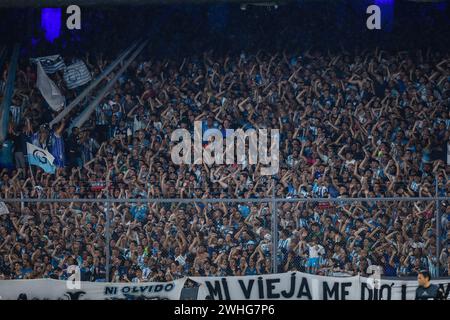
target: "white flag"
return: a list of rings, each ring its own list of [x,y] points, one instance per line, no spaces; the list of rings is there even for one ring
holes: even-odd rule
[[[43,69],[41,63],[37,60],[37,84],[36,84],[42,95],[51,108],[55,111],[60,111],[64,107],[65,103],[65,98],[60,91],[56,85],[47,75]]]
[[[54,157],[51,153],[46,150],[45,150],[27,142],[27,151],[28,161],[30,165],[34,165],[38,166],[48,173],[55,173]]]
[[[36,63],[40,62],[44,71],[49,74],[55,73],[55,72],[59,70],[63,70],[65,68],[65,64],[63,58],[59,55],[54,55],[50,56],[47,56],[30,59],[32,63]]]
[[[80,60],[70,65],[64,70],[64,74],[63,76],[66,83],[68,89],[72,89],[83,85],[91,81],[92,77],[87,67],[83,61]]]
[[[0,215],[9,214],[9,210],[5,203],[2,201],[0,201]]]

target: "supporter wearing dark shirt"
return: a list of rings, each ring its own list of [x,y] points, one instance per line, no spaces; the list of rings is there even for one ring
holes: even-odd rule
[[[66,143],[67,157],[69,165],[68,165],[70,169],[79,165],[79,160],[81,157],[81,153],[79,141],[78,137],[79,129],[76,127],[74,127],[71,134],[67,139]]]
[[[436,285],[430,283],[431,277],[428,271],[424,270],[419,272],[418,279],[419,286],[416,290],[415,300],[442,300],[446,299],[443,289]]]

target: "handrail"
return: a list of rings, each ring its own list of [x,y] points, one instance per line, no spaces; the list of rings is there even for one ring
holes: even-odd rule
[[[143,203],[193,203],[191,202],[200,203],[268,203],[273,202],[280,203],[303,202],[307,203],[316,202],[331,202],[335,203],[362,202],[388,202],[399,201],[404,202],[427,201],[450,201],[450,197],[385,197],[383,198],[226,198],[210,198],[206,199],[198,198],[123,198],[119,199],[109,198],[97,198],[93,199],[73,198],[60,199],[40,198],[18,198],[0,199],[1,201],[5,202],[50,203],[56,202],[63,203],[68,203],[72,202],[77,203],[97,203],[101,202],[120,203],[134,203],[138,202]]]
[[[49,123],[50,127],[56,123],[60,121],[74,108],[103,80],[117,67],[119,63],[125,59],[128,55],[136,46],[138,42],[134,42],[129,48],[125,50],[117,57],[115,61],[111,62],[109,66],[95,79],[91,82],[89,86],[84,89],[81,93]]]

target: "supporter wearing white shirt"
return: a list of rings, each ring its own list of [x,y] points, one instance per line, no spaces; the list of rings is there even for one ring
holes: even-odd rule
[[[325,253],[324,247],[321,245],[316,243],[316,241],[314,241],[314,244],[310,245],[311,244],[307,244],[309,252],[309,258],[319,258],[320,256],[321,255]]]
[[[318,245],[317,239],[313,239],[311,244],[307,243],[309,258],[306,265],[307,269],[307,272],[312,273],[316,273],[319,267],[319,262],[321,254],[322,256],[325,252],[324,247],[319,244]]]

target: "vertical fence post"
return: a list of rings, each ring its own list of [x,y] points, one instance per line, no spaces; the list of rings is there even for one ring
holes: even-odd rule
[[[440,274],[440,244],[440,232],[441,234],[440,227],[440,209],[439,211],[440,202],[438,199],[438,191],[439,193],[438,184],[438,176],[436,172],[435,177],[435,207],[436,239],[436,255],[437,261],[436,259],[437,275],[439,278]]]
[[[106,253],[106,269],[105,267],[106,273],[106,282],[110,282],[111,263],[110,254],[111,250],[110,249],[110,241],[111,237],[110,226],[110,205],[109,196],[106,200],[107,202],[106,206],[106,210],[105,217],[106,215],[105,229],[106,247],[105,245]]]
[[[276,194],[275,189],[276,185],[275,182],[273,187],[272,202],[272,212],[271,217],[272,217],[271,221],[272,227],[272,273],[278,273],[277,267],[278,267],[277,261],[278,257],[277,253],[278,249],[278,228],[277,209]]]

